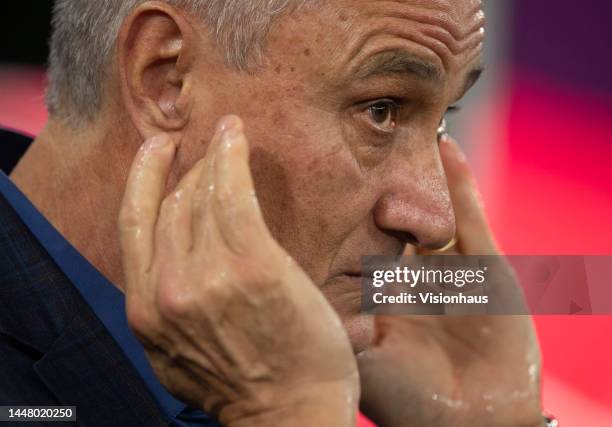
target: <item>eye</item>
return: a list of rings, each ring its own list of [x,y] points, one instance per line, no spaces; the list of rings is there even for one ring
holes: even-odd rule
[[[399,110],[399,106],[394,100],[379,100],[367,106],[367,113],[372,124],[378,129],[384,132],[390,133],[394,131],[397,125]]]

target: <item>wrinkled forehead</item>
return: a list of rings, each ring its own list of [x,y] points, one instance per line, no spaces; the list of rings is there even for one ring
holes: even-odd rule
[[[354,18],[353,37],[357,42],[354,48],[362,48],[366,45],[393,38],[400,38],[415,46],[431,59],[435,59],[446,66],[456,65],[461,66],[474,59],[484,38],[485,17],[481,0],[360,0],[343,2],[343,6],[339,10],[340,15],[350,16]]]
[[[330,63],[335,64],[339,72],[360,68],[369,61],[383,53],[398,52],[400,56],[388,55],[382,61],[377,58],[372,67],[397,67],[420,71],[424,74],[444,80],[451,76],[462,76],[480,64],[484,37],[485,14],[480,0],[335,0],[327,2],[324,27],[329,36],[316,37],[320,42],[322,37],[330,49]],[[333,40],[331,34],[340,35],[340,40]]]
[[[303,12],[281,20],[269,38],[268,58],[278,76],[286,79],[292,91],[308,87],[313,95],[338,93],[345,89],[350,93],[355,88],[383,88],[383,79],[387,88],[394,80],[405,89],[419,90],[421,94],[427,94],[430,104],[442,100],[453,102],[459,100],[474,83],[482,71],[481,59],[483,47],[485,18],[480,0],[322,0],[309,3],[316,7],[305,8]]]
[[[481,28],[484,24],[484,13],[482,0],[337,0],[329,3],[336,6],[339,14],[346,18],[355,13],[364,18],[394,18],[408,22],[420,23],[434,27],[444,31],[456,39],[460,39],[466,36],[475,29]]]

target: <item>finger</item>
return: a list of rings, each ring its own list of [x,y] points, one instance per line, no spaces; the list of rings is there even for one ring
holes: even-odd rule
[[[458,249],[465,254],[493,254],[498,253],[497,247],[488,224],[479,193],[476,187],[476,183],[465,156],[456,141],[447,136],[440,141],[440,152],[447,177],[450,194],[454,209],[457,229],[456,234]]]
[[[242,254],[254,244],[263,244],[262,240],[269,236],[256,196],[249,164],[249,146],[242,130],[241,122],[237,121],[224,132],[220,143],[217,147],[214,164],[215,188],[212,203],[215,221],[221,236],[229,247],[234,253]]]
[[[154,231],[160,205],[175,152],[175,146],[167,134],[159,134],[145,141],[134,160],[129,174],[123,199],[120,210],[119,221],[120,241],[126,279],[126,292],[130,285],[138,283],[138,278],[148,271],[154,251]]]
[[[167,196],[162,205],[156,230],[155,245],[157,249],[155,256],[160,256],[166,259],[182,259],[186,253],[190,251],[193,244],[192,225],[192,209],[193,197],[202,174],[206,166],[206,158],[202,158],[196,163],[181,180],[173,192]]]
[[[412,256],[418,254],[418,248],[414,245],[410,244],[406,244],[406,245],[402,254],[404,256]]]
[[[194,195],[192,199],[193,225],[193,244],[196,249],[203,247],[207,249],[207,244],[211,239],[210,233],[211,231],[208,226],[210,205],[209,201],[214,190],[214,162],[216,157],[217,147],[220,144],[222,135],[225,130],[231,123],[231,117],[223,117],[217,124],[215,133],[207,149],[207,153],[203,165],[203,169],[200,175]]]

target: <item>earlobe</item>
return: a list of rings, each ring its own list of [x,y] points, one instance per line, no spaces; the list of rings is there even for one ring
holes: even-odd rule
[[[161,132],[169,133],[180,132],[189,120],[192,103],[192,72],[194,56],[194,29],[181,13],[166,3],[148,2],[134,10],[122,25],[117,41],[119,76],[119,81],[123,103],[135,126],[144,139]]]

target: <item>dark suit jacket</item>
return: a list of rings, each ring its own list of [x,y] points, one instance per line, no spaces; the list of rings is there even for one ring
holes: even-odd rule
[[[76,405],[77,425],[88,426],[168,426],[167,422],[137,372],[73,285],[49,256],[5,199],[0,194],[0,405]],[[15,147],[11,156],[2,156],[0,165],[7,175],[29,143],[28,139],[14,140],[15,136],[0,131],[0,144],[11,143]],[[18,426],[50,424],[19,423]],[[54,422],[52,426],[60,426],[66,423]]]

